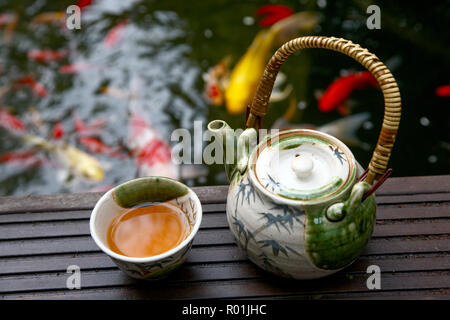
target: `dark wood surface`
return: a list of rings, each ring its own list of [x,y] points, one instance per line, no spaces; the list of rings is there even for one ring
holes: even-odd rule
[[[91,238],[89,232],[89,218],[91,210],[101,194],[95,193],[16,197],[0,197],[0,298],[5,299],[192,299],[196,298],[295,299],[450,299],[450,176],[430,176],[425,177],[390,178],[377,193],[378,215],[373,235],[363,255],[349,267],[336,274],[323,279],[308,281],[288,281],[271,276],[249,262],[236,245],[227,225],[225,213],[227,186],[194,188],[203,205],[203,222],[185,264],[167,279],[159,282],[145,282],[133,280],[122,273],[107,256],[100,251]],[[68,265],[78,265],[81,269],[81,290],[68,290],[65,285],[70,274],[66,273]],[[366,272],[368,265],[378,265],[381,270],[381,290],[368,290],[366,283],[369,276]]]

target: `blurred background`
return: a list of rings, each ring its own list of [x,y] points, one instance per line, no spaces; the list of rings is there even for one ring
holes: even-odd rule
[[[195,120],[202,121],[203,130],[209,121],[222,118],[234,128],[244,127],[245,104],[228,104],[227,95],[242,93],[231,89],[237,78],[237,65],[242,60],[241,70],[252,70],[258,74],[256,61],[266,61],[284,39],[274,30],[282,20],[303,12],[297,21],[298,30],[284,30],[283,36],[322,35],[346,38],[376,54],[391,70],[399,85],[402,98],[403,112],[399,133],[390,162],[396,176],[450,174],[450,34],[448,30],[450,18],[450,1],[435,1],[431,4],[409,2],[348,0],[248,1],[217,0],[196,2],[176,0],[154,1],[78,1],[81,12],[81,29],[69,30],[66,25],[66,8],[75,1],[0,1],[0,195],[16,195],[107,190],[112,186],[140,175],[167,170],[167,146],[177,144],[169,139],[175,128],[185,128],[193,133]],[[345,55],[325,50],[309,49],[294,54],[285,64],[264,124],[264,128],[301,126],[327,129],[349,139],[349,145],[361,165],[367,166],[377,139],[383,117],[383,97],[361,66]],[[221,165],[176,167],[176,176],[192,186],[227,184]],[[368,30],[366,8],[375,3],[381,10],[381,29]],[[249,47],[263,37],[262,31],[274,36],[270,43],[253,53]],[[144,135],[149,141],[136,141]]]

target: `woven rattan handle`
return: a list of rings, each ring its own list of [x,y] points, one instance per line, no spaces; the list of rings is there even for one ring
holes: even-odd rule
[[[401,115],[401,100],[399,90],[396,82],[391,73],[383,63],[373,54],[348,40],[332,37],[310,36],[295,39],[286,43],[274,54],[266,67],[249,110],[246,127],[253,127],[257,129],[261,119],[266,114],[269,100],[273,87],[275,79],[282,65],[289,55],[296,51],[305,48],[322,48],[337,51],[345,54],[351,57],[363,65],[377,80],[384,95],[385,109],[382,127],[377,144],[368,167],[368,171],[366,182],[372,184],[374,180],[379,178],[385,171],[387,166],[397,133]]]

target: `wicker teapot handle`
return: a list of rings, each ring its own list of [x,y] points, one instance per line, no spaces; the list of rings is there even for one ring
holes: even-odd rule
[[[368,167],[366,182],[371,183],[385,173],[386,169],[397,133],[401,115],[401,100],[399,90],[396,81],[388,69],[375,55],[348,40],[339,38],[318,36],[309,36],[295,39],[286,43],[276,51],[267,65],[249,110],[246,127],[253,127],[257,129],[260,124],[260,120],[266,114],[269,100],[273,87],[275,79],[282,65],[289,55],[296,51],[305,48],[322,48],[337,51],[345,54],[351,57],[363,65],[375,78],[378,82],[384,96],[385,108],[383,123],[377,144]]]

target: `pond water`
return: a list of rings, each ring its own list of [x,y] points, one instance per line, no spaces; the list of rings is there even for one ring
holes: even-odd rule
[[[226,57],[231,56],[231,69],[247,49],[261,28],[255,13],[260,6],[274,3],[288,6],[295,11],[314,11],[320,15],[320,21],[308,34],[333,36],[349,39],[376,54],[391,70],[399,85],[403,104],[403,113],[399,134],[390,162],[396,176],[450,174],[450,98],[436,95],[434,90],[450,83],[450,35],[447,31],[450,14],[450,1],[435,2],[424,11],[421,4],[400,5],[391,1],[375,2],[381,9],[381,29],[369,30],[366,25],[368,1],[238,1],[226,0],[193,2],[187,1],[94,1],[81,11],[81,30],[69,30],[60,22],[32,24],[32,20],[42,13],[65,11],[72,1],[0,1],[0,108],[22,119],[28,133],[51,140],[53,127],[62,125],[64,133],[60,139],[86,152],[100,161],[105,173],[101,181],[91,181],[79,177],[58,164],[49,149],[33,147],[33,155],[45,160],[31,165],[5,155],[29,153],[30,146],[21,136],[0,127],[0,155],[4,155],[0,166],[0,195],[41,194],[101,190],[138,176],[136,159],[131,156],[115,157],[106,152],[98,153],[80,143],[75,118],[88,124],[100,123],[96,137],[105,145],[115,148],[125,145],[129,135],[130,95],[138,102],[139,116],[152,125],[169,144],[173,129],[185,128],[193,133],[195,120],[201,121],[203,129],[211,119],[224,119],[234,128],[243,127],[245,114],[230,114],[225,107],[212,105],[204,95],[204,74]],[[282,69],[286,77],[285,85],[291,85],[295,94],[297,109],[291,123],[320,126],[343,117],[337,111],[321,112],[318,108],[318,98],[333,81],[346,74],[364,70],[357,63],[342,54],[318,49],[309,49],[291,56]],[[379,90],[367,88],[353,92],[348,103],[352,114],[368,112],[369,116],[355,134],[369,147],[351,146],[352,151],[363,166],[367,165],[376,142],[383,115],[383,99]],[[197,169],[199,174],[185,177],[184,181],[193,186],[223,184],[227,182],[220,164]],[[268,115],[264,119],[264,127],[268,128],[286,112],[290,99],[271,103]],[[64,57],[41,61],[33,57],[32,50],[50,50],[59,52]],[[77,73],[62,72],[61,66],[80,66]],[[14,28],[8,21],[12,16],[18,19]]]

